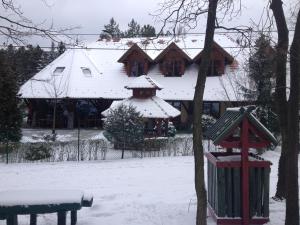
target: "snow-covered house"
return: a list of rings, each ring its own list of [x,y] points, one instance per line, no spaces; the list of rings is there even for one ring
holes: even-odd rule
[[[133,80],[129,85],[125,86],[126,89],[132,90],[132,96],[123,100],[118,101],[114,101],[109,108],[102,113],[102,115],[107,116],[110,110],[114,110],[121,105],[130,106],[134,107],[141,115],[145,122],[145,130],[146,134],[154,134],[160,136],[166,134],[168,128],[169,120],[180,115],[180,111],[159,97],[156,96],[156,91],[164,88],[155,81],[146,75],[141,75]]]
[[[131,91],[123,87],[136,77],[145,74],[162,85],[165,89],[157,90],[157,96],[171,104],[181,112],[181,116],[175,120],[175,124],[184,126],[190,124],[193,110],[192,100],[193,100],[198,68],[201,61],[201,52],[204,42],[204,35],[186,35],[175,39],[170,37],[164,37],[151,40],[144,38],[136,38],[116,40],[101,40],[87,44],[83,47],[69,49],[63,54],[26,82],[20,89],[19,93],[28,105],[29,111],[29,125],[33,127],[51,125],[53,102],[57,102],[57,127],[71,127],[76,126],[79,117],[82,125],[89,127],[101,125],[101,113],[108,108],[114,100],[121,100],[131,96]],[[243,60],[239,47],[228,35],[215,35],[211,65],[208,75],[204,95],[204,113],[213,115],[217,117],[223,112],[227,105],[241,101],[235,88],[235,79],[242,75],[243,71],[240,65]]]

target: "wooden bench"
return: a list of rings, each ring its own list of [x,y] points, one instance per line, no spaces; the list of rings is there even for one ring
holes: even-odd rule
[[[72,212],[71,213],[71,225],[75,225],[77,221],[77,211],[84,207],[91,207],[93,202],[93,196],[85,194],[81,191],[73,190],[16,190],[12,191],[6,191],[0,192],[0,219],[7,221],[7,225],[18,225],[18,215],[30,215],[30,225],[37,225],[37,214],[57,213],[57,225],[66,225],[66,216],[68,211]]]

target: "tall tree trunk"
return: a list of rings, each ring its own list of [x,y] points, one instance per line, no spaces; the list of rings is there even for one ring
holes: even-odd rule
[[[55,98],[54,102],[53,113],[52,128],[53,141],[54,139],[55,141],[56,126],[56,116],[57,102],[57,98]]]
[[[202,52],[202,58],[198,73],[197,83],[196,84],[194,97],[193,128],[193,145],[195,164],[195,187],[197,198],[197,212],[196,225],[206,225],[207,209],[207,201],[205,185],[204,174],[204,161],[202,139],[202,119],[203,97],[206,79],[207,72],[209,67],[215,28],[216,11],[218,0],[209,0],[209,6],[207,20],[206,32],[205,39],[204,48]]]
[[[299,133],[299,109],[300,69],[300,10],[299,10],[292,44],[290,50],[290,91],[288,113],[288,137],[287,160],[287,176],[286,182],[287,186],[286,199],[286,212],[285,225],[299,225],[299,196],[298,173]]]
[[[279,162],[278,175],[278,181],[277,186],[276,197],[285,198],[286,194],[286,180],[285,182],[286,174],[286,152],[288,144],[287,143],[287,135],[288,129],[287,124],[288,106],[286,92],[286,70],[288,47],[289,42],[288,33],[288,29],[283,9],[281,0],[272,0],[270,7],[273,12],[278,32],[278,41],[276,49],[276,54],[275,58],[276,62],[276,67],[275,71],[276,77],[276,87],[275,91],[277,110],[279,117],[280,130],[282,138],[281,154]]]

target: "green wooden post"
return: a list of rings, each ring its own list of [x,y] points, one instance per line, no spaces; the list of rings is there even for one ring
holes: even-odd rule
[[[217,182],[216,175],[217,168],[213,165],[212,168],[212,176],[213,174],[212,179],[212,204],[213,204],[212,206],[216,213],[217,211],[217,199],[216,182]]]
[[[264,170],[264,186],[263,203],[263,216],[265,217],[269,217],[269,184],[270,180],[269,182],[270,176],[270,168],[265,167]]]
[[[233,200],[233,217],[241,217],[241,172],[241,168],[234,168],[233,171],[233,182],[234,180],[233,187],[233,191],[234,195]]]
[[[233,196],[232,179],[232,168],[227,168],[225,169],[226,179],[226,206],[227,204],[226,215],[229,217],[233,217],[233,207],[232,203],[233,199],[232,194]]]
[[[224,217],[225,215],[225,209],[226,205],[225,200],[225,169],[223,168],[217,168],[217,183],[218,207],[218,214],[216,214],[220,217]]]
[[[250,213],[249,211],[250,218],[254,216],[256,212],[256,199],[257,201],[256,187],[257,183],[256,182],[256,168],[249,168],[249,200],[249,207]]]
[[[7,218],[6,222],[7,220],[7,225],[18,225],[18,220],[17,215],[8,215]]]
[[[73,210],[75,211],[71,211],[71,225],[76,225],[77,221],[77,210]]]
[[[256,188],[256,196],[257,194],[256,199],[256,216],[261,217],[262,213],[262,181],[263,183],[262,178],[263,180],[262,172],[262,168],[257,168],[257,172],[256,177],[257,181]]]
[[[59,211],[57,214],[58,219],[57,222],[58,225],[66,225],[66,211]]]
[[[37,214],[30,214],[30,225],[36,225],[37,223]]]

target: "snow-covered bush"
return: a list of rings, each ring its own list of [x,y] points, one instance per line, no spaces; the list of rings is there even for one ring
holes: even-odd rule
[[[202,117],[202,128],[204,132],[216,122],[216,119],[213,117],[209,115],[205,114],[203,114]]]
[[[131,106],[121,105],[116,108],[109,111],[104,122],[105,136],[108,140],[114,143],[116,147],[127,148],[127,147],[131,148],[141,144],[144,139],[144,122],[142,117],[140,113],[136,111],[136,109]]]
[[[25,159],[31,161],[39,160],[48,158],[51,156],[50,151],[51,150],[50,147],[47,143],[32,143],[29,148],[25,153]]]
[[[176,129],[172,122],[169,122],[168,125],[168,129],[167,136],[170,137],[174,137],[176,133]]]

